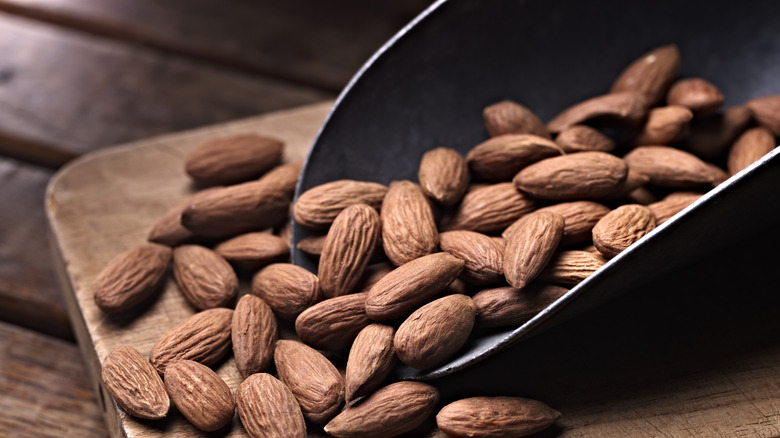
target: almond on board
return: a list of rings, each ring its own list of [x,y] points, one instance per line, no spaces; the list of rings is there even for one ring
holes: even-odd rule
[[[234,303],[238,289],[238,279],[233,269],[225,259],[211,249],[197,245],[183,245],[176,248],[173,252],[173,272],[179,288],[187,299],[196,309],[201,310],[218,307],[228,307]]]
[[[263,268],[254,275],[252,282],[252,293],[263,299],[281,319],[293,320],[302,312],[320,300],[322,295],[318,279],[316,275],[301,267],[287,263],[274,263]]]
[[[218,430],[232,421],[235,411],[235,403],[232,392],[224,380],[208,367],[199,363],[189,360],[173,361],[165,370],[165,386],[172,400],[179,411],[194,425],[199,429],[208,432]]]
[[[216,308],[199,312],[174,327],[158,339],[152,348],[150,355],[150,361],[160,374],[164,374],[168,364],[177,360],[192,360],[207,365],[211,365],[221,360],[230,349],[231,343],[231,330],[233,310],[225,308]]]
[[[250,268],[255,268],[275,262],[285,261],[289,256],[290,247],[281,237],[269,233],[259,232],[254,232],[240,235],[222,242],[214,247],[214,251],[228,261],[239,267]]]
[[[267,370],[272,362],[274,349],[278,336],[276,319],[270,307],[259,297],[248,294],[240,298],[234,311],[231,328],[231,335],[232,345],[236,366],[241,376],[245,378],[252,374]]]
[[[157,371],[143,355],[130,346],[125,345],[114,348],[103,360],[101,375],[106,388],[120,407],[129,414],[138,418],[153,420],[158,420],[166,417],[170,407],[170,400],[162,380]]]
[[[246,181],[260,176],[278,164],[281,160],[284,147],[284,143],[278,139],[251,134],[241,134],[233,136],[219,138],[205,142],[190,153],[185,162],[185,170],[189,176],[199,182],[209,184],[231,184]]]
[[[264,373],[256,373],[246,378],[236,390],[235,397],[240,420],[249,436],[253,438],[307,438],[306,424],[299,405],[295,397],[286,385],[271,375]]]
[[[521,437],[541,431],[547,428],[560,418],[561,414],[540,401],[517,397],[472,397],[453,402],[442,408],[436,416],[436,420],[438,427],[451,437]]]
[[[153,243],[145,243],[123,252],[113,258],[101,271],[96,278],[94,288],[94,301],[103,312],[117,312],[126,310],[138,304],[154,293],[160,286],[164,279],[170,263],[172,252],[169,247]]]

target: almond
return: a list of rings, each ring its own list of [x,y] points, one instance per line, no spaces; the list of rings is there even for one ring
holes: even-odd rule
[[[143,301],[159,289],[164,279],[169,266],[172,252],[169,247],[153,243],[146,243],[126,251],[116,256],[104,267],[95,280],[94,293],[95,304],[103,311],[112,313],[126,310]]]
[[[396,181],[391,184],[382,204],[381,216],[382,224],[381,228],[383,248],[390,261],[397,266],[401,265],[415,259],[435,252],[439,241],[438,232],[431,207],[419,186],[409,181]]]
[[[300,313],[321,299],[321,292],[318,278],[312,273],[301,267],[286,263],[277,263],[266,266],[254,275],[252,282],[252,293],[263,299],[274,311],[279,317],[293,321]]]
[[[661,200],[650,204],[648,206],[653,213],[656,220],[656,226],[660,225],[667,220],[691,204],[702,196],[702,194],[697,192],[673,192]]]
[[[728,155],[728,170],[730,175],[734,175],[759,159],[774,149],[777,145],[774,135],[767,128],[760,127],[750,129],[742,134],[732,146]]]
[[[355,289],[357,291],[366,292],[383,277],[394,270],[395,266],[391,263],[387,262],[380,262],[368,266],[365,270],[364,273]]]
[[[704,117],[714,114],[722,105],[724,101],[724,96],[716,86],[706,80],[699,78],[691,78],[677,81],[671,87],[667,96],[667,101],[669,105],[677,105],[687,107],[698,117]]]
[[[752,112],[758,124],[768,129],[776,136],[780,136],[780,94],[776,95],[770,95],[750,100],[745,104]]]
[[[456,294],[443,297],[426,304],[415,311],[400,325],[395,335],[393,343],[397,356],[401,362],[418,369],[429,369],[442,365],[456,353],[465,343],[474,325],[476,314],[476,308],[471,298],[465,295]]]
[[[682,188],[698,187],[711,185],[715,182],[716,177],[706,163],[690,153],[667,146],[642,146],[634,149],[624,157],[625,161],[631,169],[645,175],[650,178],[650,184],[667,187]]]
[[[269,374],[258,373],[250,376],[240,384],[236,391],[235,397],[239,415],[244,428],[251,438],[307,438],[306,425],[301,410],[295,397],[286,385]]]
[[[209,193],[221,189],[217,187],[204,190],[195,193],[185,200],[180,202],[172,207],[157,220],[149,232],[147,239],[152,242],[170,246],[176,246],[193,240],[194,234],[180,223],[182,214],[189,204],[197,202],[198,198],[207,197]]]
[[[298,242],[297,247],[299,250],[307,254],[318,257],[321,256],[324,246],[327,235],[317,235],[315,236],[310,236],[302,239]]]
[[[144,419],[157,420],[166,417],[170,407],[170,400],[162,380],[156,370],[143,355],[131,347],[124,345],[116,348],[109,353],[103,361],[101,375],[106,388],[120,407],[131,416]]]
[[[160,374],[164,374],[168,364],[177,360],[193,360],[208,366],[218,362],[230,350],[231,342],[231,328],[233,309],[216,308],[199,312],[176,326],[159,338],[152,348],[150,355],[150,361]]]
[[[208,432],[217,430],[225,426],[232,421],[235,410],[235,404],[231,390],[228,386],[216,373],[206,366],[189,360],[171,362],[165,370],[165,386],[172,400],[179,411],[194,425],[199,429]]]
[[[636,145],[671,145],[681,141],[688,131],[693,115],[690,109],[683,106],[675,105],[665,106],[667,107],[654,108],[649,112],[647,121],[642,130],[632,142]]]
[[[418,173],[418,178],[421,187],[426,196],[434,200],[441,205],[454,205],[462,198],[468,187],[469,179],[468,168],[464,159],[459,152],[449,148],[440,147],[427,151],[422,157]]]
[[[459,230],[467,230],[486,233],[503,230],[520,217],[536,208],[535,202],[528,196],[518,191],[513,183],[507,182],[477,187],[467,193],[451,217],[442,220],[441,227],[442,231]]]
[[[590,151],[613,152],[617,147],[616,142],[605,134],[587,125],[574,125],[562,131],[556,138],[555,141],[564,153],[569,153]]]
[[[339,438],[360,438],[364,437],[381,438],[387,438],[397,436],[411,431],[420,425],[432,414],[439,400],[439,392],[431,385],[420,382],[403,381],[391,384],[380,389],[359,403],[347,408],[329,422],[324,429],[327,434]]]
[[[521,290],[513,287],[501,287],[481,290],[472,297],[476,308],[477,315],[476,324],[483,327],[497,327],[518,326],[523,324],[550,305],[569,290],[562,287],[554,285],[535,283]]]
[[[552,132],[559,133],[575,125],[594,120],[625,125],[637,125],[644,121],[648,110],[647,103],[641,94],[630,92],[603,95],[592,98],[570,107],[562,112],[547,124],[547,128]]]
[[[593,242],[597,249],[607,258],[612,258],[654,229],[656,225],[655,216],[650,208],[635,204],[627,204],[616,208],[602,218],[593,228]]]
[[[604,205],[593,201],[573,201],[556,204],[539,209],[538,212],[550,212],[560,215],[564,220],[564,231],[559,245],[570,245],[582,243],[590,240],[592,236],[592,229],[599,220],[611,210]],[[508,239],[518,224],[518,221],[504,231],[503,236]]]
[[[288,244],[280,237],[269,233],[257,232],[240,235],[222,242],[215,247],[214,251],[223,258],[241,268],[255,269],[273,262],[285,261],[289,256],[290,249]]]
[[[539,276],[539,281],[547,282],[566,287],[571,287],[575,286],[583,280],[591,275],[605,264],[606,260],[602,255],[587,251],[569,250],[556,253]]]
[[[748,126],[752,119],[753,115],[752,111],[746,106],[728,108],[722,113],[702,119],[693,119],[690,130],[685,140],[685,147],[688,151],[705,160],[710,160],[718,158]]]
[[[650,106],[657,104],[665,97],[670,86],[679,73],[680,63],[680,54],[678,48],[674,45],[667,45],[656,48],[640,57],[623,70],[612,86],[611,92],[615,93],[622,92],[637,92],[643,95]]]
[[[300,342],[288,340],[279,340],[276,345],[274,359],[280,380],[286,384],[297,399],[304,417],[315,424],[324,424],[336,415],[344,404],[345,392],[344,380],[334,365],[320,353],[308,346]]]
[[[260,176],[278,164],[282,157],[284,143],[277,139],[250,134],[242,134],[229,137],[215,139],[204,143],[190,153],[185,162],[185,170],[189,176],[199,182],[209,184],[230,184],[246,181]]]
[[[508,134],[491,138],[470,150],[466,158],[471,173],[480,180],[495,182],[510,181],[517,172],[528,165],[549,157],[561,155],[562,151],[557,144],[547,138],[529,134]]]
[[[530,110],[524,106],[512,101],[506,100],[490,105],[483,110],[483,116],[486,129],[491,137],[507,134],[530,134],[547,138],[550,138],[550,134],[543,122]]]
[[[296,334],[304,342],[316,348],[328,351],[339,351],[349,348],[352,342],[360,331],[372,322],[366,313],[366,300],[368,296],[367,292],[350,294],[325,300],[310,307],[301,313],[295,321]]]
[[[298,197],[294,209],[294,216],[297,223],[303,226],[311,228],[327,228],[341,211],[348,206],[359,203],[363,203],[379,210],[388,187],[377,183],[348,180],[339,180],[320,185],[307,190]]]
[[[376,247],[379,240],[381,226],[379,214],[370,206],[363,204],[355,204],[344,209],[335,219],[327,235],[319,264],[318,272],[322,294],[326,299],[351,293],[358,282]]]
[[[514,230],[509,237],[504,253],[504,273],[508,283],[517,288],[522,288],[535,279],[553,256],[563,235],[564,229],[564,218],[556,213],[546,211],[533,212],[519,219],[517,224],[513,226]]]
[[[476,284],[490,284],[498,282],[504,279],[503,269],[504,247],[489,236],[471,231],[461,230],[459,231],[448,231],[440,234],[440,244],[441,250],[463,260],[465,264],[461,276],[469,282]]]
[[[474,397],[459,400],[449,404],[440,410],[436,417],[437,426],[450,437],[522,437],[541,431],[547,428],[560,418],[561,414],[542,402],[526,398],[512,397]]]
[[[396,362],[395,351],[393,345],[395,330],[392,326],[375,323],[367,326],[358,334],[350,350],[346,367],[345,381],[346,389],[346,398],[348,402],[368,394],[379,387],[392,370]]]
[[[514,179],[515,187],[532,196],[543,199],[558,200],[596,199],[605,197],[617,192],[625,181],[628,174],[628,167],[625,161],[608,153],[600,152],[583,152],[564,156],[549,158],[528,166],[517,174]]]
[[[376,321],[389,320],[405,316],[421,305],[433,298],[460,274],[464,266],[464,261],[447,253],[435,253],[412,261],[397,268],[378,281],[370,290],[365,304],[367,316]]]
[[[252,374],[267,370],[272,362],[275,345],[278,336],[276,320],[270,307],[259,297],[252,295],[244,295],[237,303],[232,320],[231,337],[236,366],[241,376],[245,378]]]
[[[173,253],[173,270],[176,281],[180,289],[187,299],[196,309],[201,310],[218,307],[228,307],[234,303],[238,289],[238,279],[232,268],[227,261],[215,252],[207,248],[196,245],[184,245],[176,248]]]

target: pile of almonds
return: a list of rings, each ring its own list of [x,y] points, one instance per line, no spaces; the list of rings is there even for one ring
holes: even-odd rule
[[[227,186],[203,189],[166,213],[152,228],[148,242],[117,256],[102,270],[95,284],[95,302],[105,312],[130,311],[157,291],[170,266],[181,292],[198,312],[159,339],[147,358],[128,345],[116,348],[103,361],[103,380],[119,406],[138,418],[157,419],[167,416],[171,401],[194,426],[209,432],[229,424],[236,408],[249,436],[306,436],[307,430],[324,424],[324,432],[335,437],[390,437],[412,432],[444,434],[451,437],[522,436],[548,428],[561,414],[539,401],[516,397],[471,397],[439,407],[439,391],[429,383],[393,381],[390,373],[399,361],[416,369],[432,369],[449,361],[466,343],[474,327],[511,327],[523,324],[622,251],[715,186],[773,149],[780,134],[780,95],[762,97],[720,112],[724,98],[716,86],[701,78],[677,79],[681,56],[675,46],[664,46],[647,53],[622,71],[609,93],[570,107],[546,124],[522,105],[507,100],[486,107],[483,114],[489,139],[474,147],[465,158],[453,149],[435,148],[421,158],[418,183],[397,180],[389,185],[349,180],[334,181],[309,189],[291,206],[301,163],[280,164],[284,145],[278,140],[249,135],[221,139],[202,145],[187,159],[186,172],[199,184]],[[321,232],[300,242],[297,248],[319,259],[318,275],[289,263],[289,215],[301,225]],[[231,351],[243,380],[234,394],[211,368]],[[251,293],[238,298],[239,276],[251,276]],[[292,326],[297,339],[279,339],[279,331]],[[436,433],[423,426],[436,411]]]

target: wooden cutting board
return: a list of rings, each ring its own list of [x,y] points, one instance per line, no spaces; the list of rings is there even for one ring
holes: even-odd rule
[[[147,356],[158,337],[194,313],[170,278],[159,298],[137,315],[120,317],[103,314],[93,302],[92,284],[99,271],[117,254],[145,241],[148,230],[160,215],[193,192],[193,187],[183,171],[183,163],[188,153],[207,139],[240,133],[256,133],[281,138],[287,142],[286,161],[304,157],[331,105],[326,103],[266,115],[255,118],[129,144],[91,154],[67,166],[51,182],[47,198],[47,208],[53,236],[52,243],[65,290],[66,301],[75,332],[95,385],[112,437],[147,437],[246,436],[236,415],[231,426],[213,434],[204,434],[188,424],[174,409],[164,422],[140,421],[126,415],[118,408],[100,382],[101,361],[115,347],[128,343]],[[727,436],[780,436],[780,347],[768,342],[733,359],[695,369],[668,379],[656,379],[649,384],[642,381],[630,382],[628,387],[617,388],[609,384],[610,371],[604,373],[606,383],[598,391],[567,388],[564,397],[549,401],[565,415],[553,429],[542,436],[586,437]],[[230,359],[218,366],[217,373],[234,389],[241,381],[234,364]],[[660,364],[659,373],[666,372]]]

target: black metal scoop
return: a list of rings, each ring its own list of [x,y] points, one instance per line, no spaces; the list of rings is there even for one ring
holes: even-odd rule
[[[780,9],[774,1],[746,0],[739,2],[717,0],[617,2],[599,1],[439,0],[394,37],[367,62],[342,93],[321,130],[304,166],[297,194],[322,183],[346,178],[386,183],[400,179],[415,179],[421,155],[432,147],[447,146],[465,153],[487,137],[481,117],[483,107],[506,98],[521,102],[546,121],[573,103],[607,92],[613,80],[627,64],[652,48],[669,43],[677,44],[682,54],[681,76],[701,76],[716,84],[726,97],[726,106],[737,105],[755,97],[780,93]],[[780,160],[776,151],[716,188],[674,219],[662,225],[520,328],[474,337],[453,361],[439,368],[422,372],[408,368],[401,371],[404,378],[433,378],[450,374],[485,358],[510,345],[563,322],[667,275],[669,283],[686,266],[706,266],[702,259],[730,257],[744,271],[745,260],[724,249],[738,246],[776,258],[776,249],[763,246],[767,233],[776,236],[780,205]],[[293,223],[293,262],[316,272],[316,262],[294,247],[308,232]],[[770,274],[758,271],[770,285]],[[500,362],[502,354],[490,358]]]

